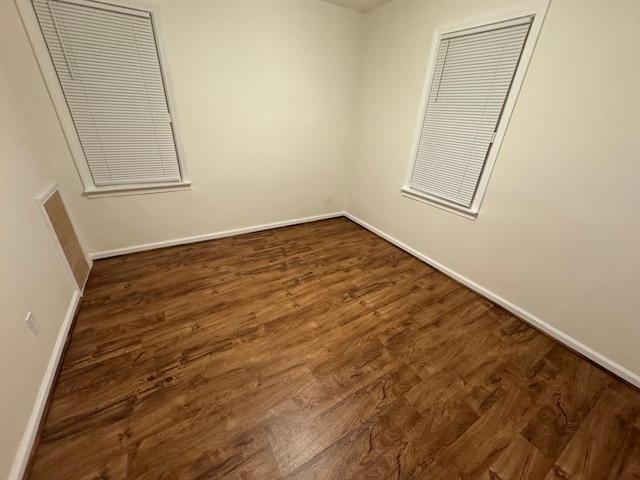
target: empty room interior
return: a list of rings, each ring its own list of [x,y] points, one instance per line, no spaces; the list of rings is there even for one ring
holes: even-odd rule
[[[0,330],[2,368],[0,477],[12,479],[335,479],[640,479],[640,208],[640,1],[631,0],[4,0],[0,1],[1,290],[3,314]]]

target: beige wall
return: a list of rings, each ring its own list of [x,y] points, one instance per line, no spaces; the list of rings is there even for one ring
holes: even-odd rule
[[[592,0],[553,0],[500,152],[478,219],[474,222],[401,196],[418,110],[422,85],[434,27],[518,3],[509,1],[437,0],[398,0],[365,15],[364,56],[355,157],[351,167],[347,211],[482,286],[635,373],[640,374],[639,326],[640,308],[636,293],[640,283],[640,257],[638,253],[640,189],[640,114],[640,64],[632,58],[640,42],[640,3],[635,0],[600,1]]]
[[[29,58],[28,43],[14,41],[24,36],[14,4],[4,0],[0,5],[0,260],[0,303],[2,310],[0,325],[0,376],[2,383],[0,398],[0,478],[6,478],[25,430],[64,318],[73,294],[72,287],[35,198],[56,177],[49,160],[49,153],[36,128],[26,87],[32,80],[23,76],[22,58]],[[32,311],[40,327],[39,335],[34,337],[23,321],[28,311]]]
[[[83,198],[80,181],[59,133],[48,132],[60,150],[58,165],[63,182],[70,192],[71,207],[84,232],[89,251],[95,252],[343,211],[345,206],[347,167],[352,152],[356,91],[358,78],[362,14],[317,0],[159,0],[160,32],[172,82],[184,155],[193,183],[193,191],[94,199]],[[49,101],[39,104],[48,123],[56,120]],[[327,193],[332,193],[332,203],[325,203]]]

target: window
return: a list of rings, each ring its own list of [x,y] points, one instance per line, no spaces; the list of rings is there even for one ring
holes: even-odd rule
[[[428,72],[424,106],[421,111],[409,170],[403,191],[404,195],[471,218],[475,218],[503,135],[531,52],[524,50],[532,36],[535,14],[527,14],[506,20],[436,33],[435,46]]]
[[[75,156],[87,193],[136,189],[140,191],[187,185],[184,169],[178,155],[173,121],[166,91],[165,78],[161,66],[152,14],[147,11],[87,0],[32,0],[37,19],[72,121],[76,142]]]

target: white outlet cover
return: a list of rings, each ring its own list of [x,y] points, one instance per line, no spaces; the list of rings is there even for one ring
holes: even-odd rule
[[[34,335],[38,335],[39,327],[32,313],[33,312],[28,312],[25,321],[28,326]]]

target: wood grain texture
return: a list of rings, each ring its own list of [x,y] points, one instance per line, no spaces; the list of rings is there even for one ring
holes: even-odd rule
[[[31,479],[207,479],[323,479],[366,478],[389,479],[640,479],[640,393],[445,276],[346,219],[341,218],[96,261],[53,395],[31,471]]]
[[[70,267],[78,287],[82,290],[90,270],[90,266],[87,261],[62,199],[60,193],[57,189],[44,204],[44,207]]]

